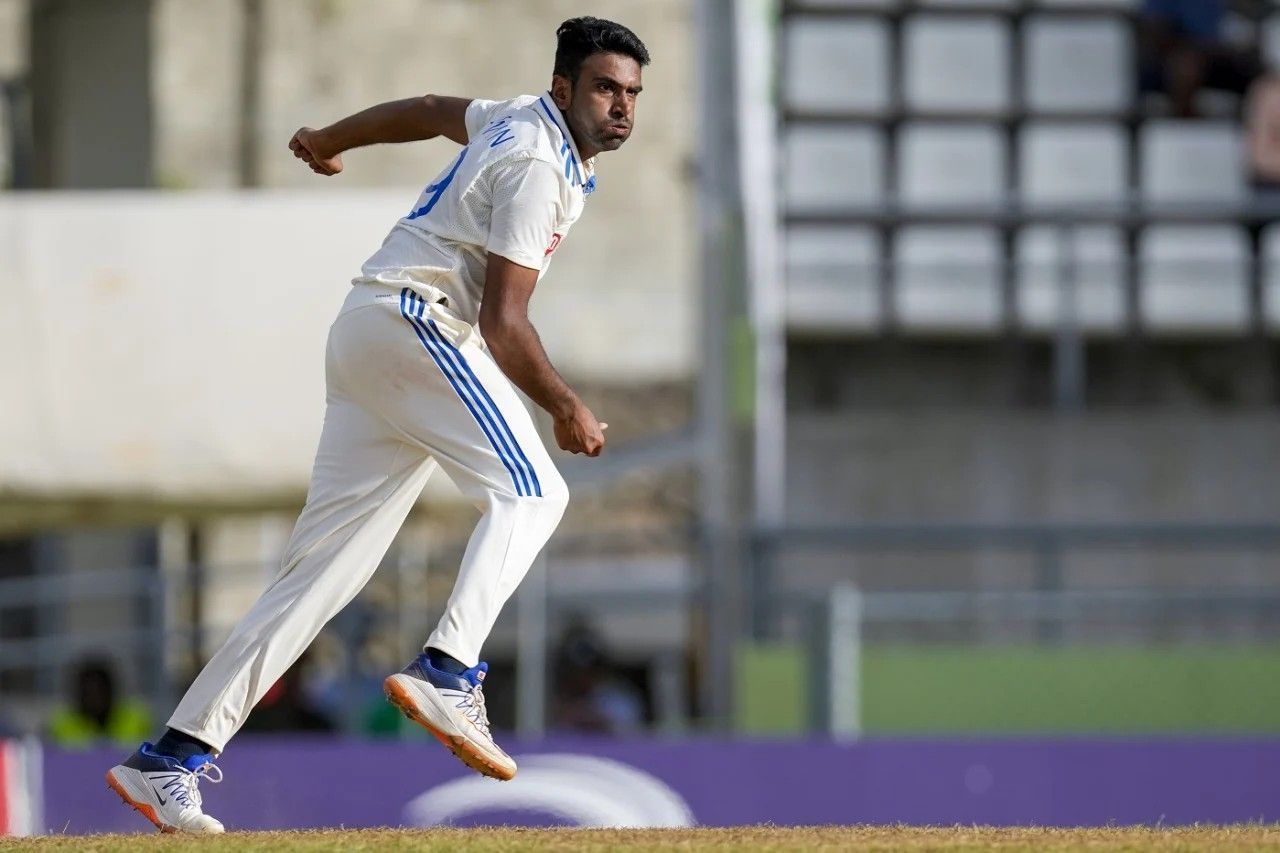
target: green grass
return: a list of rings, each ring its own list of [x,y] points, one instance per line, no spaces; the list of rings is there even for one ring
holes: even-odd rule
[[[1273,647],[1065,647],[1057,648],[1012,648],[948,649],[886,648],[869,653],[864,660],[864,723],[868,731],[918,733],[944,729],[967,732],[1036,733],[1280,732],[1280,649]]]
[[[1057,851],[1078,850],[1188,851],[1280,850],[1280,828],[1273,826],[1198,827],[1163,829],[1131,828],[1063,829],[959,827],[940,828],[884,827],[827,827],[791,828],[762,826],[725,829],[629,830],[521,829],[342,830],[242,833],[211,837],[140,835],[65,836],[22,840],[0,839],[1,851],[205,851],[268,851],[274,853],[297,851],[493,851],[563,850],[576,851],[649,850],[851,850]]]
[[[918,734],[1140,733],[1280,733],[1280,646],[981,646],[967,647],[904,645],[865,647],[862,672],[862,720],[864,731],[873,735]],[[738,659],[739,732],[785,735],[803,730],[807,717],[808,678],[802,647],[773,645],[744,647]]]

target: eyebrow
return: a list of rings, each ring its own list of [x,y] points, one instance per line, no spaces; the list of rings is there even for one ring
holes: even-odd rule
[[[643,86],[626,87],[623,83],[613,78],[603,75],[598,75],[593,82],[608,82],[620,88],[624,88],[628,91],[637,94],[643,91]]]

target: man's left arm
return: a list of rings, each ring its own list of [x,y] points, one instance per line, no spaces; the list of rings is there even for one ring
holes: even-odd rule
[[[444,136],[462,145],[469,142],[465,119],[467,109],[473,99],[436,95],[427,95],[378,104],[318,130],[306,127],[300,128],[290,140],[289,148],[316,173],[328,176],[342,172],[341,154],[350,149],[380,143],[397,143],[423,140]]]

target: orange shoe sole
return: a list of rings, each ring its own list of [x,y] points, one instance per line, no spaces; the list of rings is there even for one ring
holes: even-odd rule
[[[168,826],[160,821],[154,809],[149,805],[140,803],[132,799],[123,788],[115,779],[109,770],[106,779],[110,788],[121,797],[123,802],[141,814],[156,826],[162,833],[174,833],[178,830],[174,827]]]
[[[513,772],[497,766],[472,745],[463,736],[445,734],[418,713],[411,697],[393,679],[389,678],[384,681],[384,690],[389,702],[401,711],[404,716],[427,730],[447,749],[465,765],[487,777],[503,781],[509,781],[515,776]]]

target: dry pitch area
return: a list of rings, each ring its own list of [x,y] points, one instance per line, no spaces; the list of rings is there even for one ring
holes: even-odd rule
[[[1280,850],[1280,826],[1248,826],[1159,829],[1129,828],[1083,829],[998,829],[975,827],[929,828],[897,827],[833,827],[789,828],[764,826],[726,829],[654,830],[510,829],[342,830],[275,832],[235,832],[209,839],[158,835],[52,836],[27,840],[0,839],[0,851],[266,851],[284,853],[291,851],[502,851],[552,850],[581,851],[643,850],[922,850],[1007,851],[1124,850],[1143,851],[1240,850]]]

